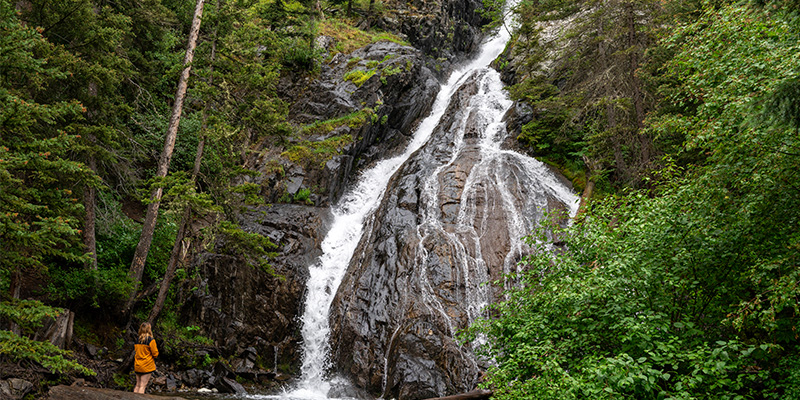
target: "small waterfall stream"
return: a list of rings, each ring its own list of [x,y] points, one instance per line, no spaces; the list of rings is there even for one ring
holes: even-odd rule
[[[403,154],[380,162],[360,176],[356,185],[333,209],[333,223],[322,244],[323,255],[310,269],[303,320],[304,353],[301,379],[293,391],[279,395],[247,397],[295,400],[327,399],[332,384],[325,373],[329,360],[329,314],[334,297],[367,226],[378,222],[370,220],[386,192],[390,179],[410,157],[427,143],[444,115],[455,93],[474,74],[480,74],[480,92],[471,98],[470,111],[478,110],[475,118],[464,118],[451,153],[442,157],[449,158],[425,182],[421,192],[422,214],[417,234],[420,238],[416,265],[423,288],[419,288],[427,306],[435,313],[447,318],[446,306],[437,303],[434,285],[426,282],[425,261],[428,252],[423,246],[430,232],[438,232],[453,237],[454,247],[466,242],[478,243],[485,233],[475,229],[473,221],[481,211],[475,200],[488,190],[497,191],[507,206],[507,219],[514,221],[507,235],[514,237],[517,248],[503,262],[503,270],[509,273],[524,250],[519,238],[530,233],[533,226],[521,216],[532,209],[543,209],[542,196],[533,196],[523,209],[513,206],[521,201],[495,182],[510,180],[524,183],[541,182],[530,190],[547,192],[569,204],[571,214],[575,213],[575,196],[534,159],[500,148],[500,133],[506,131],[501,119],[511,105],[497,73],[487,67],[502,51],[510,35],[503,29],[498,35],[484,44],[478,57],[452,74],[437,96],[430,115],[422,121]],[[438,203],[440,184],[437,175],[454,162],[465,141],[475,142],[468,132],[480,131],[477,139],[480,156],[464,186],[462,198],[473,198],[458,205],[456,222],[447,224],[442,222]],[[483,283],[489,280],[480,250],[463,251],[463,271],[456,272],[468,283],[463,297],[468,299],[469,321],[480,315],[490,298]],[[449,322],[451,334],[455,334],[458,324]],[[510,162],[518,167],[509,168]]]

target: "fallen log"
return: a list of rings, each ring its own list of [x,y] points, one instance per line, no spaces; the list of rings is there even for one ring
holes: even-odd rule
[[[442,397],[433,398],[425,399],[426,400],[483,400],[490,399],[493,393],[491,390],[479,389],[465,393]]]

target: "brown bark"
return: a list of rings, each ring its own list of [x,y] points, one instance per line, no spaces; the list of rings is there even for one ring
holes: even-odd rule
[[[197,0],[184,61],[184,67],[180,77],[163,149],[159,161],[156,176],[163,179],[167,174],[174,147],[191,69],[191,65],[193,58],[200,27],[204,0]],[[128,314],[132,309],[147,257],[152,240],[163,190],[159,187],[151,195],[151,202],[148,206],[139,242],[134,255],[129,272],[129,276],[135,285],[130,294],[129,299],[122,312]]]
[[[639,66],[639,36],[637,31],[636,16],[634,5],[631,1],[626,4],[626,13],[628,29],[628,44],[629,48],[635,48],[630,53],[630,65],[629,65],[632,90],[632,98],[634,105],[636,124],[640,148],[640,162],[641,166],[645,166],[650,163],[652,145],[649,136],[641,132],[644,126],[643,121],[645,117],[644,104],[644,94],[641,81],[636,73]]]
[[[602,164],[584,156],[584,162],[587,167],[587,170],[585,174],[586,184],[580,199],[578,210],[573,218],[576,221],[580,220],[585,212],[592,197],[594,188],[596,184],[593,177],[596,171],[602,170]]]
[[[83,235],[83,241],[86,248],[86,252],[91,258],[86,263],[85,267],[95,270],[97,269],[96,230],[96,188],[86,185],[84,192],[84,199],[85,213]],[[93,172],[97,173],[96,160],[92,154],[88,160],[88,165]]]

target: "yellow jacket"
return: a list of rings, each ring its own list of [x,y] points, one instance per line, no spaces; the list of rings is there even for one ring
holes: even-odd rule
[[[138,373],[149,373],[155,371],[156,369],[154,357],[158,357],[159,353],[155,341],[151,336],[143,342],[137,342],[135,345],[135,357],[134,370]]]

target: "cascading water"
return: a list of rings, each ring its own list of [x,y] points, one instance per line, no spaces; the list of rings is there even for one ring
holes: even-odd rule
[[[450,237],[453,246],[464,247],[463,243],[479,243],[484,232],[475,228],[474,219],[480,217],[480,208],[476,202],[486,190],[496,190],[505,206],[507,217],[511,222],[508,235],[515,238],[515,248],[504,257],[503,270],[508,273],[524,250],[519,238],[531,232],[533,222],[520,217],[533,209],[542,209],[541,197],[534,196],[520,208],[514,194],[495,182],[512,179],[526,182],[541,182],[530,191],[540,190],[569,204],[570,213],[574,213],[575,195],[545,172],[540,162],[516,153],[500,149],[498,136],[505,126],[500,120],[511,104],[503,90],[497,73],[486,66],[500,54],[510,36],[503,30],[496,37],[484,44],[479,57],[453,74],[437,95],[431,114],[419,126],[405,152],[400,156],[382,161],[361,175],[356,185],[333,210],[334,220],[322,244],[323,256],[310,269],[303,322],[304,353],[301,380],[293,392],[276,396],[259,396],[255,398],[310,399],[327,399],[332,382],[328,381],[325,374],[329,360],[329,315],[333,300],[359,243],[364,241],[365,227],[375,226],[374,213],[385,194],[391,178],[432,136],[459,87],[474,74],[482,76],[480,92],[472,97],[466,113],[473,114],[473,118],[463,118],[460,133],[446,158],[423,184],[420,197],[421,221],[417,229],[419,247],[414,265],[420,281],[418,291],[429,311],[447,320],[450,314],[446,306],[437,299],[435,283],[429,281],[425,259],[430,256],[425,244],[432,232]],[[443,222],[438,202],[441,182],[436,177],[455,162],[465,143],[475,141],[467,132],[479,130],[479,160],[471,169],[463,190],[465,201],[459,205],[454,222]],[[479,246],[477,250],[460,250],[462,271],[456,273],[466,281],[465,292],[458,296],[465,299],[469,322],[477,317],[490,299],[486,287],[480,284],[490,279]],[[451,337],[460,324],[448,320]],[[384,380],[389,371],[385,365]],[[400,332],[398,327],[391,336]]]

